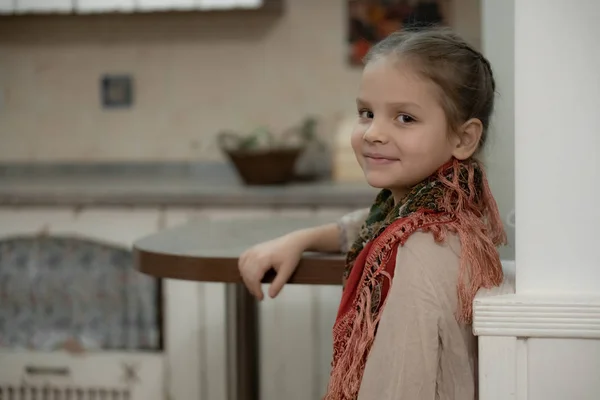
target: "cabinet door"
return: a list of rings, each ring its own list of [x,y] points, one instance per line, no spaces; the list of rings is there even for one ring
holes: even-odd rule
[[[70,13],[74,7],[73,0],[17,0],[13,2],[17,13]],[[7,0],[2,0],[0,3],[4,2]]]
[[[78,0],[76,3],[76,12],[81,14],[90,13],[97,13],[120,12],[133,12],[135,8],[135,0]]]

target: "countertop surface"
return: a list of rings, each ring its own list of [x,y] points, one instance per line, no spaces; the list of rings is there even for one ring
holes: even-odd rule
[[[279,207],[316,207],[320,206],[365,207],[371,204],[378,191],[364,183],[337,183],[324,180],[273,186],[245,186],[232,170],[223,166],[205,166],[192,171],[173,168],[160,170],[115,168],[100,170],[91,168],[75,170],[54,169],[32,170],[0,169],[0,205],[61,206],[191,206]]]

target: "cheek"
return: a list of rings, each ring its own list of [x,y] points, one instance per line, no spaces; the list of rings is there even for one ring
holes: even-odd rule
[[[364,135],[364,132],[360,125],[356,125],[354,129],[351,136],[351,145],[357,157],[361,154],[362,150],[362,143]]]
[[[439,156],[439,155],[447,152],[448,144],[448,139],[444,131],[435,126],[436,127],[429,127],[418,134],[411,137],[411,143],[406,145],[409,146],[413,154],[421,159],[426,159]]]

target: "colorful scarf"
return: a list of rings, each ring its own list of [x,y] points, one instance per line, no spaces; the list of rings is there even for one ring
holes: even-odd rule
[[[443,241],[448,233],[458,234],[461,244],[461,259],[457,291],[459,303],[457,318],[459,322],[470,323],[472,318],[472,305],[475,294],[482,287],[488,288],[499,285],[503,278],[502,268],[496,246],[507,242],[496,203],[490,191],[484,171],[477,160],[460,161],[453,159],[442,167],[433,175],[414,187],[405,197],[396,204],[390,190],[381,190],[357,239],[348,254],[344,279],[344,291],[333,330],[334,349],[331,375],[326,400],[353,400],[357,398],[366,362],[393,277],[398,246],[402,246],[415,231],[431,232],[438,243]]]

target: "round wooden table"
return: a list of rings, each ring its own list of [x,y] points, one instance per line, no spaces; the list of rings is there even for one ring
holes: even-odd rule
[[[243,285],[237,268],[238,256],[250,246],[279,236],[293,230],[333,222],[331,219],[317,218],[284,218],[280,217],[222,221],[199,220],[177,228],[165,230],[141,239],[134,244],[134,252],[138,271],[158,278],[177,279],[205,282],[219,282],[228,283],[226,300],[228,313],[227,330],[236,334],[229,338],[227,348],[232,350],[231,359],[235,368],[228,371],[228,385],[230,392],[228,396],[230,400],[260,400],[259,375],[258,328],[258,310],[256,302]],[[344,259],[342,255],[332,255],[307,253],[302,259],[296,271],[287,284],[317,284],[332,285],[341,284]],[[275,274],[271,272],[265,276],[264,282],[271,282]]]

